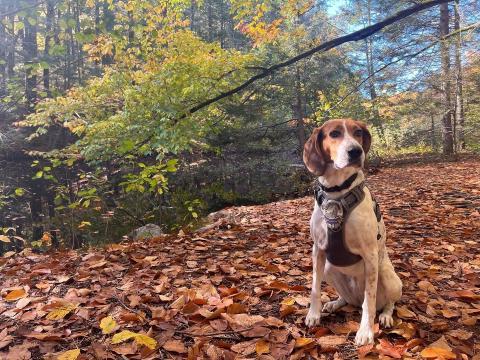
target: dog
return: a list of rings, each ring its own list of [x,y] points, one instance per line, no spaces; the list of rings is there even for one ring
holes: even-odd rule
[[[381,311],[378,322],[384,327],[391,327],[393,323],[393,312],[395,304],[402,296],[402,283],[395,271],[386,250],[386,229],[379,208],[367,187],[363,185],[365,178],[362,169],[371,144],[371,135],[364,123],[350,119],[334,119],[326,122],[320,127],[314,130],[304,147],[303,160],[308,170],[318,177],[321,197],[317,196],[310,222],[310,230],[313,241],[312,259],[313,267],[313,276],[310,307],[304,323],[309,327],[319,325],[322,312],[331,314],[347,304],[362,307],[362,315],[359,329],[356,334],[355,343],[359,346],[374,342],[374,324],[376,311]],[[321,299],[321,284],[323,280],[335,288],[339,296],[337,300],[328,302],[322,308]],[[351,207],[346,205],[346,196],[355,202]],[[350,212],[342,219],[337,213]],[[339,225],[343,236],[339,239]]]

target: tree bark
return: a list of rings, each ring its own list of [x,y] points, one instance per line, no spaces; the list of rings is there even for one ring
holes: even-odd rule
[[[45,24],[45,34],[44,57],[44,61],[50,63],[49,58],[50,60],[50,54],[49,56],[50,48],[50,43],[52,38],[53,24],[53,19],[55,15],[54,3],[53,0],[47,0],[47,6]],[[43,71],[43,83],[44,89],[47,94],[47,97],[51,97],[50,84],[50,69],[46,67]]]
[[[452,112],[451,90],[450,67],[450,52],[449,43],[446,41],[442,41],[440,45],[441,66],[442,70],[441,88],[441,92],[444,111],[442,122],[443,128],[442,127],[443,143],[443,153],[447,155],[453,154],[454,150],[454,138],[452,124]],[[440,5],[440,23],[439,25],[440,37],[448,36],[449,32],[449,11],[447,2]]]
[[[464,119],[464,111],[463,88],[463,74],[461,54],[462,47],[461,38],[461,33],[458,33],[455,43],[455,70],[456,76],[455,99],[455,123],[457,128],[458,136],[458,142],[457,142],[459,149],[464,150],[465,148]],[[454,30],[457,31],[460,29],[460,23],[459,0],[455,0],[454,7]]]
[[[7,95],[6,94],[7,75],[6,66],[7,50],[5,45],[7,44],[7,34],[4,26],[0,25],[0,83],[0,99]],[[8,10],[6,4],[0,4],[0,13],[4,13]],[[4,22],[4,16],[0,17],[0,22]]]
[[[28,107],[27,112],[33,111],[33,109],[37,99],[37,90],[36,92],[37,77],[35,72],[32,68],[37,59],[38,52],[37,41],[37,27],[36,22],[37,20],[36,9],[33,9],[30,13],[23,18],[24,25],[23,40],[23,50],[25,55],[24,63],[26,68],[25,73],[25,94]]]
[[[306,140],[305,127],[304,120],[305,116],[304,105],[304,97],[302,91],[301,80],[301,76],[299,67],[297,64],[296,68],[295,91],[295,101],[293,105],[293,110],[294,116],[297,122],[297,126],[296,127],[297,131],[297,135],[299,146],[300,151],[302,151],[304,147]]]

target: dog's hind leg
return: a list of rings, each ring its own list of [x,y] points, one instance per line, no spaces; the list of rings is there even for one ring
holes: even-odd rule
[[[383,309],[379,316],[379,323],[384,327],[389,327],[393,326],[393,316],[392,318],[395,302],[400,300],[402,293],[402,282],[395,272],[390,260],[387,256],[386,258],[384,258],[380,267],[377,300],[377,309]]]
[[[384,327],[389,328],[393,326],[393,316],[392,318],[395,303],[392,301],[386,304],[383,309],[379,316],[379,321],[380,325]]]
[[[324,304],[322,312],[331,313],[332,313],[338,310],[347,304],[346,300],[339,296],[336,300],[332,301],[330,301]]]

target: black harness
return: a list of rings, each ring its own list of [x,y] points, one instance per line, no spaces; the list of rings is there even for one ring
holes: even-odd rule
[[[325,193],[342,191],[350,187],[357,177],[356,172],[339,186],[326,187],[318,183],[314,190],[314,196],[321,210],[327,225],[327,241],[326,256],[328,261],[335,266],[349,266],[358,262],[362,259],[360,255],[355,254],[351,252],[346,248],[344,240],[344,226],[348,216],[363,200],[365,197],[364,187],[366,182],[362,182],[353,188],[341,197],[337,199],[328,199]],[[378,223],[381,219],[381,212],[378,203],[373,198],[374,210]],[[377,239],[381,239],[381,234],[377,231]]]

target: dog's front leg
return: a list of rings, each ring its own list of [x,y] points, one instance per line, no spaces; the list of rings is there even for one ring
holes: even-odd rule
[[[325,264],[326,260],[325,252],[319,249],[315,243],[312,250],[313,275],[311,297],[310,305],[308,313],[306,318],[305,323],[309,327],[317,325],[320,323],[322,306],[321,301],[321,284],[323,280]]]
[[[362,307],[362,317],[359,329],[356,334],[355,343],[359,346],[374,342],[374,323],[376,312],[376,301],[378,277],[378,252],[373,252],[364,257],[365,283],[364,299]]]

